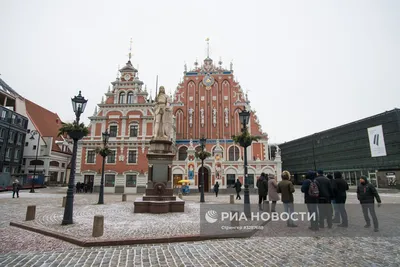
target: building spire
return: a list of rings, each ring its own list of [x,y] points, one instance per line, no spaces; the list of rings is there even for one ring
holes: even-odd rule
[[[116,78],[118,81],[119,77],[119,73],[120,65],[118,65],[117,74]]]
[[[129,56],[129,61],[128,59],[129,63],[131,60],[132,52],[131,54],[132,48],[132,37],[130,40]]]
[[[209,47],[210,49],[209,44],[209,40],[211,39],[207,38],[206,37],[207,47],[207,58],[209,58],[209,49],[210,51]]]

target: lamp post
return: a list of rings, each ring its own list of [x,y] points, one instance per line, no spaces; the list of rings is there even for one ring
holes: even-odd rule
[[[204,195],[204,161],[205,157],[203,156],[200,158],[202,162],[201,165],[202,170],[200,186],[201,186],[200,191],[200,202],[205,202]],[[203,135],[201,139],[200,140],[202,154],[204,154],[204,149],[206,144],[206,140],[207,140]]]
[[[244,149],[244,177],[245,181],[244,198],[244,204],[250,204],[249,188],[247,176],[248,176],[247,155],[247,147],[251,145],[251,140],[244,139],[240,144]],[[244,109],[239,113],[239,117],[240,121],[243,126],[242,131],[242,135],[244,135],[248,134],[247,126],[249,122],[250,114],[250,112],[246,110],[245,106]]]
[[[73,152],[71,162],[71,168],[69,182],[68,186],[66,203],[64,212],[64,216],[62,222],[63,225],[72,224],[73,222],[73,211],[74,189],[74,183],[76,163],[76,156],[77,152],[78,142],[84,135],[81,131],[74,131],[69,133],[69,136],[74,140],[73,148]],[[71,99],[74,112],[76,116],[76,121],[74,122],[78,127],[79,123],[80,116],[84,111],[88,100],[86,100],[81,94],[80,90],[78,95]]]
[[[35,193],[34,186],[34,180],[36,175],[36,171],[38,156],[38,152],[40,148],[39,149],[40,141],[40,134],[37,130],[34,130],[30,131],[31,136],[30,139],[30,140],[34,140],[36,138],[33,136],[38,135],[38,139],[36,148],[36,152],[34,168],[34,172],[33,174],[31,188],[30,193]]]
[[[107,154],[104,149],[107,147],[108,140],[110,135],[107,131],[103,133],[102,132],[103,142],[103,151],[100,153],[103,158],[102,165],[102,174],[100,187],[98,204],[104,204],[104,176],[105,160],[107,156]]]

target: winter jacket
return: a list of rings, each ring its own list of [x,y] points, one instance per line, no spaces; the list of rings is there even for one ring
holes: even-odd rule
[[[332,184],[330,179],[324,176],[319,176],[314,179],[318,182],[319,186],[319,199],[324,199],[330,201],[332,198],[333,200],[334,194],[332,188]]]
[[[304,193],[304,197],[305,203],[318,203],[318,198],[316,198],[310,197],[308,193],[311,181],[310,179],[305,179],[302,184],[301,191],[302,192]],[[320,187],[318,181],[315,181],[318,187],[319,189]],[[313,181],[315,180],[314,178]]]
[[[357,190],[357,197],[361,204],[368,203],[374,203],[376,197],[377,202],[381,204],[381,200],[379,195],[375,187],[367,181],[364,185],[362,184],[358,185]]]
[[[280,199],[280,198],[277,191],[277,184],[274,178],[272,178],[268,180],[268,197],[269,201],[279,201]]]
[[[347,182],[342,178],[334,178],[332,182],[333,191],[334,195],[334,199],[336,200],[336,203],[345,203],[347,198],[346,191],[349,190],[349,187]]]
[[[281,199],[283,203],[293,203],[294,201],[293,193],[295,192],[295,189],[291,181],[287,180],[283,180],[279,182],[277,186],[277,193],[281,193]]]
[[[18,192],[20,189],[20,185],[17,183],[15,182],[12,184],[13,192]]]
[[[260,177],[257,181],[258,195],[261,196],[267,196],[268,192],[268,184],[267,180],[263,177]]]
[[[236,192],[240,192],[241,190],[242,183],[241,185],[240,181],[236,181],[238,182],[235,182],[234,186],[232,187],[236,189]]]
[[[214,186],[214,192],[218,192],[219,190],[219,184],[216,183]]]

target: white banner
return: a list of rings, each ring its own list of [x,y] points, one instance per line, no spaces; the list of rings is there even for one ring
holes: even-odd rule
[[[371,127],[366,130],[368,130],[369,144],[370,142],[371,157],[375,157],[386,156],[386,150],[385,146],[383,130],[382,125],[378,125],[380,126]]]

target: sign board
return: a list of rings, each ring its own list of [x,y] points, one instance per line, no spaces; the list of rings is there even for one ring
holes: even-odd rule
[[[382,125],[378,125],[378,126],[371,127],[367,129],[368,133],[369,140],[371,153],[371,157],[377,157],[386,156],[386,150]]]

